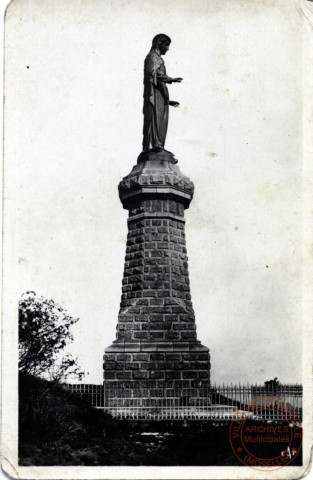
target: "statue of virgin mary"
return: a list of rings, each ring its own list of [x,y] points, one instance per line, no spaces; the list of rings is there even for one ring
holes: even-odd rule
[[[166,54],[169,49],[171,40],[166,34],[158,34],[153,39],[151,49],[144,62],[144,100],[143,113],[144,117],[143,136],[143,154],[151,151],[158,152],[163,151],[165,143],[168,125],[169,111],[169,106],[179,107],[179,102],[169,100],[169,94],[167,84],[177,82],[181,82],[183,78],[172,78],[167,75],[165,65],[162,56]]]

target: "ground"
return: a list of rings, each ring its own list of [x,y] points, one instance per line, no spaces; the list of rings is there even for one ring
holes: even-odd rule
[[[83,466],[120,466],[124,465],[141,466],[243,466],[232,451],[229,439],[229,422],[214,423],[206,421],[157,421],[151,422],[114,420],[111,416],[91,407],[80,398],[59,386],[30,376],[21,375],[19,386],[19,464],[23,466],[51,466],[55,465],[64,466],[78,465]],[[301,456],[296,459],[297,465],[301,464]]]

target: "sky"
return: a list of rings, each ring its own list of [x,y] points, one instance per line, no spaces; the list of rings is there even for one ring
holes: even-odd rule
[[[186,213],[186,235],[192,298],[199,340],[210,348],[212,382],[263,382],[276,376],[282,382],[302,382],[302,213],[302,83],[301,18],[290,0],[197,1],[105,0],[69,0],[62,2],[51,0],[14,0],[6,15],[5,120],[5,184],[6,260],[9,273],[7,293],[12,306],[12,324],[18,324],[14,312],[20,295],[28,289],[63,304],[70,315],[81,318],[74,329],[74,342],[71,349],[87,374],[85,383],[101,383],[103,350],[114,341],[120,300],[127,231],[127,215],[118,198],[118,182],[131,171],[141,150],[142,126],[143,62],[155,34],[163,32],[173,39],[165,59],[168,75],[184,77],[183,83],[169,86],[171,99],[180,101],[180,108],[171,110],[166,147],[177,156],[180,168],[195,184],[194,199]]]

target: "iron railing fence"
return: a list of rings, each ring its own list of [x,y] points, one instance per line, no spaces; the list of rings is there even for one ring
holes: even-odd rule
[[[230,420],[234,418],[244,418],[248,416],[258,420],[302,420],[302,385],[280,385],[272,387],[266,387],[258,385],[214,385],[210,387],[190,388],[146,388],[137,389],[108,387],[104,389],[103,385],[81,384],[66,384],[65,386],[71,391],[84,397],[93,407],[102,409],[108,412],[117,419],[152,420],[178,420],[182,419],[199,420]]]
[[[66,384],[68,383],[62,385],[73,393],[77,394],[86,400],[92,407],[97,408],[104,408],[104,389],[103,384]]]

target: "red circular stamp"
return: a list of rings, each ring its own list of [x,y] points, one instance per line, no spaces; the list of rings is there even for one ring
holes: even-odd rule
[[[301,450],[302,444],[302,425],[301,420],[296,410],[292,408],[290,404],[284,402],[277,397],[268,397],[264,396],[255,398],[240,408],[233,417],[231,424],[229,433],[231,446],[237,458],[246,466],[259,470],[276,470],[285,466],[292,465]]]

